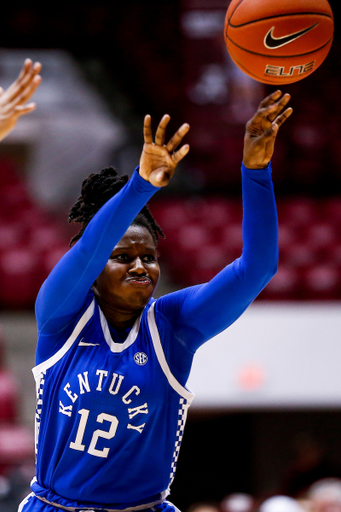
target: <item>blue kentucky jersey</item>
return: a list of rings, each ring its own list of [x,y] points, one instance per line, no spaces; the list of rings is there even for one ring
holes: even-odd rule
[[[169,492],[169,487],[173,479],[188,408],[194,395],[176,380],[170,371],[164,355],[155,319],[154,302],[150,302],[136,322],[124,343],[116,343],[112,338],[108,324],[94,297],[86,306],[82,315],[70,336],[56,354],[33,369],[37,389],[36,442],[37,474],[32,483],[32,491],[43,501],[71,507],[90,506],[109,509],[137,508],[141,505],[160,503]]]

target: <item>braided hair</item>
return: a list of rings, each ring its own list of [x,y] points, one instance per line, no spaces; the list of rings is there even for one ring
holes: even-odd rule
[[[127,175],[120,176],[113,167],[106,167],[98,173],[92,173],[82,182],[81,194],[70,210],[69,215],[69,222],[76,222],[82,224],[80,231],[70,240],[70,247],[81,238],[87,225],[100,208],[112,197],[120,191],[129,179]],[[161,227],[157,224],[150,211],[148,206],[144,206],[131,224],[138,225],[146,228],[150,233],[157,247],[159,236],[165,237]]]

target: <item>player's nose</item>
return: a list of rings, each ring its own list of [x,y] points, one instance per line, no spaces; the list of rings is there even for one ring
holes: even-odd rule
[[[140,275],[145,274],[147,274],[147,271],[141,258],[140,257],[136,257],[133,261],[131,266],[129,270],[129,273],[136,273]]]

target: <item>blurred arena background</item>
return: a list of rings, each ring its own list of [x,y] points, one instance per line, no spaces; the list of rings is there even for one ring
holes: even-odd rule
[[[192,125],[187,140],[192,147],[172,183],[152,200],[151,209],[168,237],[160,243],[163,278],[158,294],[207,280],[241,253],[241,201],[240,178],[244,126],[263,96],[274,90],[243,75],[231,61],[224,47],[223,26],[228,0],[134,0],[98,2],[59,2],[55,5],[21,2],[3,6],[0,39],[0,85],[6,87],[15,79],[25,57],[43,62],[43,83],[34,98],[38,106],[33,114],[20,120],[16,130],[0,146],[0,512],[14,512],[34,474],[33,435],[35,396],[33,376],[35,341],[34,300],[42,282],[67,247],[74,230],[67,223],[67,211],[77,197],[83,177],[110,164],[121,172],[131,174],[140,159],[143,116],[151,113],[154,126],[165,112],[171,115],[170,132],[184,121]],[[257,503],[274,494],[301,497],[309,485],[323,476],[341,478],[341,344],[341,111],[340,40],[339,23],[336,19],[334,44],[324,64],[307,79],[282,88],[292,95],[293,116],[280,132],[273,161],[273,176],[279,212],[280,263],[278,273],[241,319],[197,353],[189,386],[197,394],[189,417],[170,499],[182,510],[192,510],[195,504],[211,504],[226,512],[248,512],[241,505],[232,510],[223,499],[234,493],[249,495]],[[329,1],[336,14],[337,1]]]

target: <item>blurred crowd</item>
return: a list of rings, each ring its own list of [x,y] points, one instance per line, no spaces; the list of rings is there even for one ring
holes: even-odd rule
[[[262,485],[254,487],[255,493],[249,492],[252,486],[248,486],[246,482],[244,487],[239,485],[238,490],[229,492],[220,499],[196,501],[187,508],[186,512],[341,512],[341,467],[333,451],[326,448],[325,443],[321,443],[315,436],[310,433],[301,431],[293,440],[294,452],[286,465],[284,464],[274,479],[270,466],[267,471],[268,481]],[[272,472],[276,474],[275,467]]]
[[[294,497],[283,494],[276,494],[263,499],[258,499],[250,494],[244,493],[234,493],[228,494],[221,502],[200,502],[192,504],[186,512],[341,512],[341,478],[328,477],[317,480],[312,484],[303,492]]]

